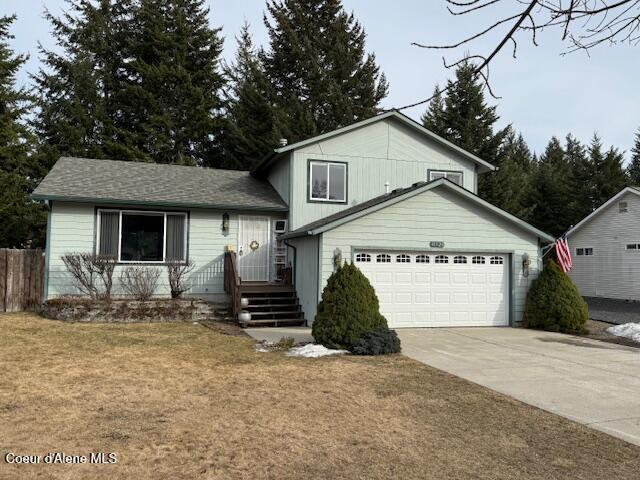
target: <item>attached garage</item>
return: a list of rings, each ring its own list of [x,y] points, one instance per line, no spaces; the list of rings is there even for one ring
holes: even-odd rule
[[[380,302],[381,311],[392,328],[492,326],[516,326],[521,324],[528,290],[541,268],[540,246],[553,241],[552,237],[445,179],[440,179],[385,194],[282,235],[295,250],[296,261],[295,284],[307,321],[312,322],[326,282],[340,262],[354,262],[372,283]],[[301,261],[302,257],[315,259],[314,267]]]
[[[381,312],[386,318],[391,328],[419,327],[490,326],[504,326],[509,324],[509,295],[508,254],[490,254],[462,252],[447,253],[435,252],[409,252],[364,251],[355,253],[355,263],[368,278],[375,289],[379,299]]]

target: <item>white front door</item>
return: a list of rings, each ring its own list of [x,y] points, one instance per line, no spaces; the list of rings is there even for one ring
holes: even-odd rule
[[[238,248],[237,253],[239,272],[242,281],[269,281],[269,276],[270,245],[271,235],[270,228],[271,222],[269,217],[265,216],[239,216]]]
[[[355,262],[374,287],[380,303],[380,310],[392,328],[415,327],[496,326],[508,326],[509,312],[508,289],[508,255],[466,252],[454,253],[426,252],[422,253],[404,252],[367,251],[356,254]]]

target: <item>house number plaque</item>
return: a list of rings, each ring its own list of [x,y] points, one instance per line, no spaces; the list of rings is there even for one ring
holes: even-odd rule
[[[430,247],[435,248],[444,248],[445,244],[443,241],[430,241]]]

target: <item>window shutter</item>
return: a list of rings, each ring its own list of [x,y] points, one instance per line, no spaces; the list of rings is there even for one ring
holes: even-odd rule
[[[166,260],[186,260],[185,255],[186,250],[185,239],[185,223],[186,217],[183,215],[175,215],[167,214],[166,237]]]
[[[99,251],[99,255],[103,255],[117,257],[118,253],[119,227],[119,212],[102,211],[100,214],[100,228]]]

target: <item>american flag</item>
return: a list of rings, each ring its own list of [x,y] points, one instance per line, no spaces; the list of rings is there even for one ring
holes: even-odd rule
[[[566,237],[560,237],[555,242],[556,257],[559,265],[563,272],[568,273],[572,268],[572,260],[570,250],[567,242]]]

